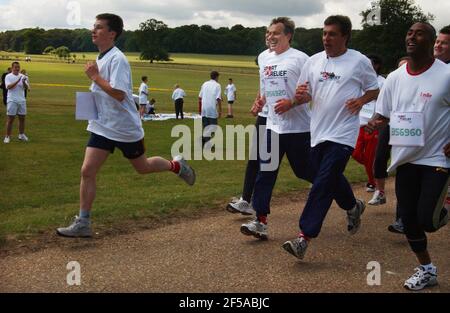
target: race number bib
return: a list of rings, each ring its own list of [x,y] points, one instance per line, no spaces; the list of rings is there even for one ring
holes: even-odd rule
[[[375,109],[375,105],[374,101],[363,106],[360,112],[360,116],[367,119],[371,119],[373,117]]]
[[[268,108],[268,115],[274,125],[279,125],[282,119],[280,115],[275,112],[275,107],[276,103],[280,100],[289,98],[287,92],[286,83],[284,78],[275,79],[271,79],[265,78],[265,91],[266,101]]]
[[[395,112],[391,114],[390,127],[390,140],[389,144],[393,146],[416,146],[423,147],[425,142],[424,141],[424,118],[423,113],[411,112],[403,113]]]

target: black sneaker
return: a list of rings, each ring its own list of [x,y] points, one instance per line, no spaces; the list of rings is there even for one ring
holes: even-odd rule
[[[350,234],[353,235],[357,233],[360,227],[361,221],[361,217],[365,209],[365,203],[361,200],[357,199],[355,207],[347,212],[347,223],[348,221],[347,229]]]

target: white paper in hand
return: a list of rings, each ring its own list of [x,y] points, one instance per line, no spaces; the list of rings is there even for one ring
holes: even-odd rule
[[[76,92],[76,120],[98,120],[98,113],[97,108],[95,102],[95,96],[93,92]]]

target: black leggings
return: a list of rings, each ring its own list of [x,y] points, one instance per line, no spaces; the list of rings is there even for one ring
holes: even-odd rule
[[[243,190],[242,195],[242,199],[250,203],[252,197],[256,179],[259,169],[259,146],[260,130],[260,126],[265,126],[266,124],[267,118],[265,117],[258,116],[255,124],[256,128],[256,138],[253,139],[253,144],[256,144],[257,157],[256,161],[251,159],[248,161],[246,170],[245,174]],[[262,133],[263,135],[265,132],[265,127],[261,127]]]
[[[398,167],[396,178],[396,192],[400,214],[404,227],[405,233],[412,250],[416,253],[424,252],[427,248],[427,240],[425,232],[435,232],[444,225],[443,222],[446,218],[447,211],[444,207],[444,201],[446,197],[449,180],[449,169],[439,168],[428,166],[409,164],[410,163]]]
[[[387,171],[387,167],[388,161],[390,157],[391,147],[389,144],[390,134],[390,129],[389,125],[379,130],[378,145],[377,145],[375,161],[374,162],[374,175],[375,179],[384,179],[388,177]]]

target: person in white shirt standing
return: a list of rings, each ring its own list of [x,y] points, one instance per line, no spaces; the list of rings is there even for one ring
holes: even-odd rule
[[[28,141],[28,137],[24,134],[25,128],[25,119],[27,112],[26,100],[25,95],[25,91],[29,84],[26,76],[20,73],[20,66],[19,62],[12,62],[12,72],[5,76],[5,85],[8,91],[7,94],[7,111],[6,134],[4,138],[4,143],[6,144],[10,143],[13,123],[16,115],[19,117],[19,132],[18,139],[22,141]]]
[[[404,288],[411,290],[419,290],[437,284],[437,269],[433,264],[427,248],[427,239],[426,232],[434,233],[448,223],[449,213],[444,207],[444,201],[450,179],[450,68],[444,63],[433,56],[433,47],[436,36],[436,32],[433,26],[427,23],[419,22],[411,26],[407,33],[405,41],[407,53],[411,60],[388,76],[376,104],[376,116],[369,122],[368,129],[374,130],[390,122],[390,141],[392,148],[390,172],[396,171],[396,192],[400,214],[404,227],[404,232],[411,248],[420,263],[413,275],[405,281]]]
[[[215,128],[218,124],[218,118],[220,118],[222,113],[222,108],[221,87],[218,81],[219,77],[219,73],[217,71],[213,71],[209,74],[211,79],[203,84],[200,91],[199,96],[199,102],[201,105],[201,111],[203,131],[207,128],[209,128],[209,131],[213,132]],[[202,144],[204,145],[211,140],[211,137],[202,135]]]
[[[140,118],[133,99],[131,69],[126,57],[115,45],[117,39],[123,31],[123,21],[118,15],[106,13],[97,16],[92,33],[92,41],[98,48],[100,53],[96,61],[87,63],[85,67],[85,73],[92,81],[91,90],[95,96],[95,103],[98,113],[98,119],[89,121],[87,130],[91,132],[91,136],[86,148],[84,160],[81,171],[80,196],[80,215],[69,227],[57,229],[57,234],[66,237],[92,237],[90,214],[96,193],[96,175],[109,156],[116,148],[120,149],[125,157],[139,174],[147,174],[159,172],[172,171],[190,185],[195,183],[195,172],[187,163],[182,156],[176,156],[173,161],[158,157],[147,158],[145,155],[144,132]]]
[[[365,104],[375,99],[379,92],[376,74],[369,59],[357,51],[348,48],[348,44],[351,38],[352,23],[347,16],[329,16],[324,22],[323,35],[322,39],[325,51],[312,56],[304,66],[297,90],[296,99],[301,104],[310,103],[312,108],[311,119],[311,167],[314,172],[314,181],[299,222],[300,233],[296,239],[283,243],[283,249],[301,260],[304,256],[311,239],[319,236],[325,218],[333,200],[347,213],[347,230],[352,236],[360,229],[361,217],[365,208],[364,202],[356,199],[349,183],[343,174],[356,144],[359,127],[359,112]]]
[[[260,63],[260,79],[262,95],[260,101],[256,101],[252,110],[253,113],[262,111],[265,104],[268,108],[267,127],[265,138],[267,152],[271,152],[271,157],[267,160],[260,160],[260,169],[257,175],[252,202],[252,206],[256,212],[256,219],[240,226],[241,233],[264,240],[268,238],[267,218],[270,213],[270,205],[272,194],[277,178],[282,160],[285,154],[296,177],[312,182],[312,177],[309,171],[310,141],[310,109],[306,106],[295,106],[294,99],[297,82],[308,59],[306,54],[289,46],[294,38],[295,24],[290,18],[282,17],[273,19],[267,31],[270,53],[266,53],[263,60],[259,59]],[[271,170],[267,169],[268,164],[274,164]]]
[[[145,113],[146,113],[146,108],[148,104],[148,97],[149,93],[148,82],[148,77],[146,76],[142,76],[141,81],[142,79],[142,82],[139,89],[139,101],[140,115],[141,119],[143,118]]]
[[[227,118],[233,118],[233,107],[234,103],[237,99],[237,98],[236,94],[237,90],[233,82],[233,78],[229,78],[229,82],[226,88],[225,89],[225,95],[227,96],[228,106],[228,113],[226,117]]]
[[[173,91],[172,98],[174,102],[176,115],[176,119],[178,119],[180,115],[182,120],[183,118],[184,120],[184,114],[183,110],[184,102],[184,98],[186,95],[185,91],[182,89],[181,89],[179,84],[176,84]]]

